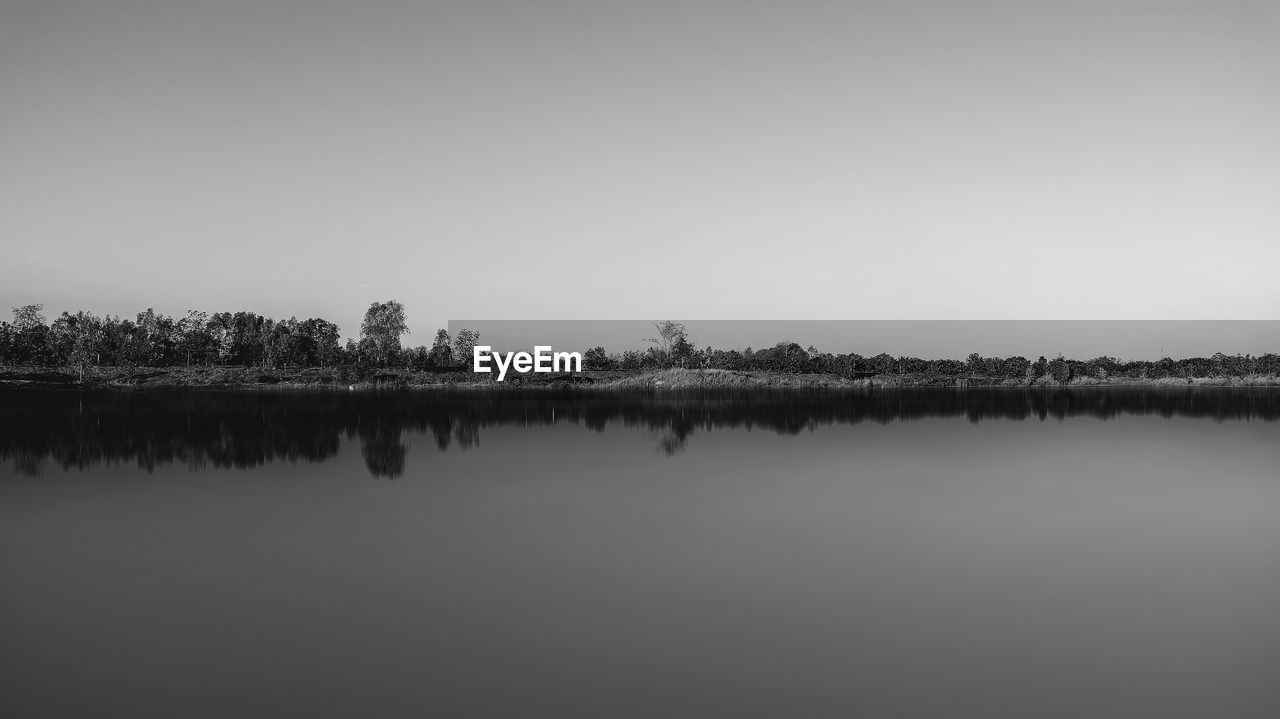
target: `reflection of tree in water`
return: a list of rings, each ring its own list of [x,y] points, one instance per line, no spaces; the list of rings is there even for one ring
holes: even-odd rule
[[[249,468],[277,461],[321,461],[338,455],[340,416],[329,406],[304,397],[274,398],[256,393],[82,392],[71,390],[6,390],[0,398],[0,458],[13,458],[28,468],[50,459],[61,467],[85,469],[106,462],[131,462],[149,471],[163,465],[184,464],[190,467]]]
[[[465,416],[460,418],[454,428],[454,435],[460,448],[465,449],[471,449],[479,446],[480,425]]]
[[[667,456],[674,456],[681,453],[686,449],[688,434],[683,434],[673,431],[663,432],[658,439],[657,446],[658,451]]]
[[[673,456],[683,452],[686,448],[689,437],[694,433],[698,425],[706,422],[710,418],[702,416],[695,417],[695,408],[682,408],[672,413],[668,424],[659,437],[657,447],[659,451],[667,456]]]
[[[13,457],[14,471],[21,475],[31,477],[38,477],[42,475],[42,467],[44,456],[32,451],[21,448],[14,452]]]
[[[403,473],[409,448],[402,440],[401,426],[379,415],[365,416],[359,428],[362,455],[368,470],[373,477],[395,479]]]
[[[435,440],[437,448],[441,451],[447,450],[452,436],[452,426],[446,417],[429,423],[429,428]]]
[[[136,392],[0,389],[0,456],[22,474],[37,476],[46,460],[65,468],[89,468],[105,462],[129,462],[148,470],[172,463],[190,467],[249,468],[275,462],[321,462],[337,456],[343,436],[360,439],[366,466],[374,477],[397,477],[405,471],[408,449],[405,433],[432,437],[438,450],[477,448],[482,430],[495,426],[534,427],[570,423],[598,432],[614,426],[652,431],[659,451],[671,456],[685,450],[694,434],[725,428],[761,429],[788,435],[830,424],[884,423],[930,417],[964,418],[970,421],[1044,419],[1083,416],[1105,419],[1127,415],[1273,421],[1280,417],[1280,393],[1263,389],[1080,389],[1042,390],[929,390],[852,392],[817,395],[785,394],[621,395],[540,391],[481,394],[245,392]]]

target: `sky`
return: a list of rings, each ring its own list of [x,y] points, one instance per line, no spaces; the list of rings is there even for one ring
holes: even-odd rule
[[[868,356],[885,353],[895,356],[962,359],[975,352],[985,356],[1055,357],[1058,353],[1077,360],[1106,356],[1123,360],[1156,360],[1161,358],[1209,357],[1216,353],[1261,355],[1280,352],[1280,320],[1250,320],[692,320],[684,323],[688,338],[697,348],[734,349],[765,349],[783,341],[834,353],[856,353]],[[541,344],[563,351],[581,351],[600,345],[610,352],[647,349],[655,344],[647,340],[658,336],[654,323],[636,320],[470,320],[451,320],[448,329],[453,336],[462,328],[480,332],[480,343],[498,351],[529,350]]]
[[[353,337],[369,303],[394,298],[405,304],[415,345],[451,319],[1276,319],[1280,310],[1280,42],[1280,3],[1259,2],[698,2],[405,2],[117,0],[2,0],[0,24],[0,308],[43,301],[47,315],[83,308],[105,313],[251,310],[274,317],[325,316]]]

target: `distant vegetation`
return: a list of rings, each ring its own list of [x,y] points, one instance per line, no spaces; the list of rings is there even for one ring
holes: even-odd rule
[[[99,367],[172,367],[233,366],[275,369],[304,367],[407,368],[426,370],[443,370],[462,367],[455,357],[469,357],[478,334],[463,329],[453,340],[445,329],[438,332],[432,347],[402,348],[401,337],[408,333],[404,307],[394,300],[370,305],[365,315],[358,341],[349,339],[342,345],[338,325],[320,318],[275,320],[249,311],[209,313],[192,310],[179,319],[148,310],[131,319],[82,311],[64,314],[49,323],[42,313],[43,305],[35,304],[13,309],[13,322],[0,322],[0,365],[84,370]]]
[[[461,328],[454,337],[445,329],[438,330],[430,346],[403,347],[401,339],[408,331],[404,305],[393,300],[370,305],[360,329],[360,339],[341,342],[338,325],[319,318],[277,320],[246,311],[210,314],[192,310],[179,319],[147,310],[132,320],[83,312],[65,313],[48,323],[39,303],[13,309],[13,322],[0,322],[0,366],[65,369],[81,377],[100,368],[245,367],[268,369],[333,368],[345,377],[370,376],[380,371],[453,372],[467,369],[480,333]],[[974,352],[965,359],[929,359],[888,355],[836,354],[786,341],[764,349],[697,348],[680,322],[655,322],[656,335],[647,349],[611,353],[599,346],[583,352],[584,371],[635,374],[675,369],[819,376],[836,381],[929,385],[982,384],[1034,385],[1210,380],[1216,378],[1252,378],[1271,384],[1280,372],[1280,355],[1270,353],[1259,356],[1217,353],[1211,356],[1147,361],[1103,356],[1085,360],[1063,357],[985,357]],[[720,373],[721,382],[735,384],[730,376]],[[699,374],[699,382],[715,375]],[[814,385],[820,377],[802,383]]]

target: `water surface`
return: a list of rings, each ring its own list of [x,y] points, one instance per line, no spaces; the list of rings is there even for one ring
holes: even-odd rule
[[[550,716],[1271,717],[1280,715],[1280,620],[1280,392],[1210,389],[908,392],[830,396],[602,397],[545,394],[450,397],[424,394],[92,393],[7,390],[0,394],[0,664],[0,705],[6,716]]]

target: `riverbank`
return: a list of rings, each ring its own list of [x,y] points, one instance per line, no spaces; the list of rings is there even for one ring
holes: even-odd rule
[[[244,389],[289,388],[351,390],[397,388],[490,391],[548,388],[553,389],[581,388],[606,391],[665,390],[830,390],[884,388],[1075,387],[1280,387],[1280,377],[1271,374],[1230,377],[1178,378],[1080,377],[1063,384],[1044,376],[1035,380],[967,376],[959,377],[923,374],[889,374],[850,379],[830,374],[798,374],[758,371],[671,369],[638,372],[602,371],[517,376],[499,384],[490,376],[463,371],[437,372],[386,369],[366,370],[351,367],[278,369],[215,366],[207,367],[137,368],[91,368],[82,374],[72,369],[16,368],[0,369],[0,386],[78,387],[95,388],[211,388]]]

